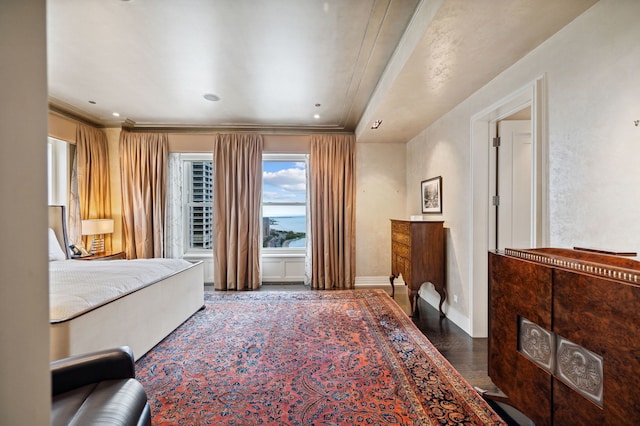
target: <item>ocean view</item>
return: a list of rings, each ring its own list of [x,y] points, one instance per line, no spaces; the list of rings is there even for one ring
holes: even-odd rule
[[[289,231],[306,233],[306,216],[273,216],[269,218],[274,222],[269,225],[271,229],[283,231]],[[296,240],[290,241],[288,247],[295,248],[304,248],[306,245],[306,238],[302,238]]]

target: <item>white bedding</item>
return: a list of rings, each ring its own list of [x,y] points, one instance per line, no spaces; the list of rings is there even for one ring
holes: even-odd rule
[[[181,259],[138,259],[132,260],[91,261],[71,260],[49,261],[50,301],[50,322],[66,320],[132,292],[171,275],[192,265],[191,263]]]

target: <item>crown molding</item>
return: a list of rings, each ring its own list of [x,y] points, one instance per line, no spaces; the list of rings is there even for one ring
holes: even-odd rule
[[[255,124],[239,124],[235,123],[214,125],[194,125],[170,123],[158,123],[146,122],[140,123],[128,118],[118,121],[105,121],[54,98],[49,97],[49,111],[59,115],[98,128],[121,128],[131,132],[149,132],[186,133],[239,133],[244,132],[270,134],[295,134],[299,135],[328,133],[335,134],[354,134],[354,130],[348,130],[343,126],[331,125],[323,126],[319,125],[313,126],[280,125],[270,126],[263,126]]]

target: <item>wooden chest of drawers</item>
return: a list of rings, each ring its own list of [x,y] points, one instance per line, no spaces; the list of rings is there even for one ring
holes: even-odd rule
[[[414,317],[419,315],[416,300],[419,289],[424,282],[431,282],[440,296],[439,310],[443,317],[442,305],[446,297],[444,261],[444,221],[413,221],[391,220],[391,274],[389,278],[392,286],[392,296],[395,295],[394,281],[401,273],[405,283],[409,288],[409,299]]]

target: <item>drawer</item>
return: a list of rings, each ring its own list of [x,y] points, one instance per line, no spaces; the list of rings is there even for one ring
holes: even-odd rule
[[[406,258],[394,253],[392,256],[392,272],[397,274],[401,273],[405,276],[411,268],[411,261]]]
[[[398,256],[394,254],[392,256],[392,265],[391,263],[392,274],[393,274],[397,275],[402,273],[404,269],[404,258]]]
[[[410,234],[410,223],[406,222],[404,222],[392,221],[392,234],[399,233],[405,234],[408,235]]]
[[[392,244],[392,253],[395,255],[400,256],[406,258],[410,258],[410,249],[408,245],[402,244],[395,241],[393,241]]]
[[[392,241],[396,242],[410,246],[411,241],[410,240],[410,236],[407,234],[394,232],[393,234],[392,232]]]
[[[411,283],[411,267],[410,262],[406,261],[405,264],[404,268],[402,270],[402,277],[405,284],[410,285]]]
[[[408,284],[411,282],[411,260],[407,258],[394,253],[392,257],[392,273],[397,274],[401,274],[404,281]]]

